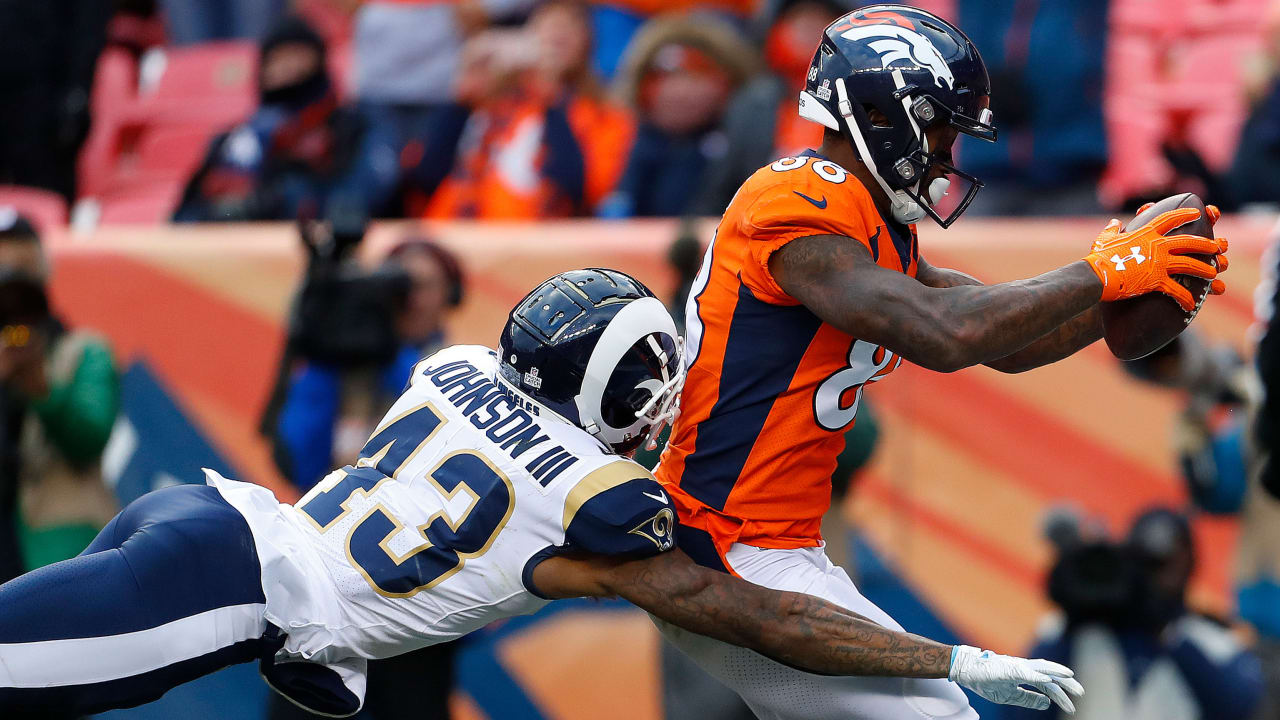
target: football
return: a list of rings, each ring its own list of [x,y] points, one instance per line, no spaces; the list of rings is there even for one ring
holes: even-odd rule
[[[1173,340],[1196,317],[1208,294],[1210,281],[1188,275],[1180,275],[1175,279],[1189,290],[1196,303],[1195,309],[1187,313],[1173,298],[1155,291],[1138,297],[1102,304],[1102,313],[1105,340],[1112,353],[1121,360],[1136,360],[1157,351]],[[1165,198],[1143,211],[1125,225],[1125,229],[1140,227],[1162,213],[1180,208],[1195,208],[1201,211],[1200,217],[1171,230],[1168,234],[1187,234],[1213,238],[1213,228],[1205,214],[1205,206],[1201,199],[1193,193],[1184,193]],[[1214,256],[1196,255],[1200,259],[1217,266]]]

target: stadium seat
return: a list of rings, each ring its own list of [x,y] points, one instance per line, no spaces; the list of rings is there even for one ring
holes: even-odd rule
[[[242,119],[252,111],[256,104],[256,75],[257,49],[253,42],[220,42],[164,50],[163,69],[154,83],[145,83],[140,89],[136,103],[130,110],[129,122],[147,125],[190,125],[217,131]]]
[[[173,201],[200,160],[206,146],[215,135],[247,117],[256,106],[256,45],[251,42],[223,42],[163,50],[143,61],[141,87],[134,93],[138,72],[130,57],[128,67],[115,53],[105,55],[98,68],[94,100],[95,125],[79,159],[80,196],[97,198],[103,207],[102,221],[136,221],[167,216]],[[142,186],[148,194],[134,202],[123,199],[124,192]],[[162,204],[165,212],[153,211]]]
[[[328,51],[328,68],[333,86],[334,93],[340,101],[348,99],[353,89],[351,83],[353,75],[354,49],[352,43],[346,43],[341,45],[331,46]]]
[[[155,224],[167,222],[180,201],[183,185],[169,182],[154,182],[131,185],[126,191],[115,193],[99,198],[100,214],[98,222],[102,224]]]
[[[227,99],[237,100],[254,97],[256,85],[255,76],[258,50],[252,41],[228,41],[165,49],[163,72],[152,86],[144,88],[140,94],[156,100],[204,100]]]
[[[293,6],[295,11],[314,27],[319,34],[323,37],[331,52],[334,48],[349,44],[353,34],[353,24],[351,14],[339,8],[330,0],[294,0]]]
[[[1160,12],[1153,12],[1149,0],[1118,0],[1111,6],[1106,71],[1105,109],[1110,160],[1101,188],[1105,201],[1114,205],[1129,197],[1165,189],[1174,179],[1174,172],[1162,155],[1161,145],[1179,127],[1189,143],[1214,171],[1224,171],[1234,156],[1236,140],[1246,115],[1241,60],[1261,47],[1263,26],[1257,19],[1266,11],[1265,0],[1171,0],[1160,4]]]
[[[116,47],[107,47],[100,56],[96,67],[91,100],[91,108],[95,122],[110,121],[111,118],[121,115],[136,100],[138,69],[134,57],[126,50]]]
[[[57,193],[39,188],[9,185],[0,185],[0,206],[12,206],[34,223],[38,230],[43,231],[50,228],[66,226],[68,218],[67,204],[63,197]]]
[[[211,139],[207,130],[201,128],[179,127],[158,127],[150,130],[139,140],[138,149],[137,170],[142,174],[173,179],[184,184],[201,162]]]

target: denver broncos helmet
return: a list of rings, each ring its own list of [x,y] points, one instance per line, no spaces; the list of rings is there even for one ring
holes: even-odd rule
[[[607,269],[584,269],[562,273],[542,283],[513,308],[500,339],[498,380],[509,392],[532,404],[535,410],[580,427],[617,453],[629,453],[645,441],[652,448],[664,425],[674,419],[685,374],[682,340],[668,311],[646,286],[624,273]]]
[[[987,141],[996,141],[996,132],[989,107],[990,84],[986,67],[975,46],[959,29],[929,12],[902,5],[873,5],[848,13],[827,27],[812,62],[799,101],[799,115],[843,134],[890,198],[894,219],[908,224],[929,215],[945,229],[968,208],[982,182],[930,153],[924,130],[941,122],[960,132]],[[950,180],[943,177],[922,188],[923,181],[934,167],[969,182],[969,191],[945,219],[932,206],[946,194]],[[878,110],[886,121],[872,122],[869,110]]]

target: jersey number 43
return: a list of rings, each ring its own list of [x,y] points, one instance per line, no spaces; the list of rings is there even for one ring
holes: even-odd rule
[[[443,426],[445,418],[428,402],[402,414],[375,432],[362,450],[359,462],[334,474],[308,492],[296,507],[312,520],[321,532],[328,532],[355,511],[362,517],[346,532],[347,557],[375,591],[387,597],[407,597],[434,586],[461,570],[467,559],[486,553],[514,511],[515,494],[511,481],[478,452],[464,449],[447,455],[424,476],[443,498],[447,507],[457,507],[459,495],[467,497],[465,508],[452,517],[447,510],[438,511],[419,526],[410,528],[389,509],[372,497],[381,484],[392,481]],[[415,542],[399,550],[392,547],[395,538],[408,529],[415,534]]]

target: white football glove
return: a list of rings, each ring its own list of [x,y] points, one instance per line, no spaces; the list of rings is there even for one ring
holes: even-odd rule
[[[1027,659],[1002,655],[969,646],[958,645],[953,648],[949,679],[992,702],[1043,710],[1049,708],[1051,700],[1067,713],[1073,714],[1076,710],[1071,698],[1078,698],[1084,694],[1083,686],[1073,678],[1074,672],[1065,666],[1042,659]],[[1032,686],[1035,690],[1025,689],[1022,685]]]

